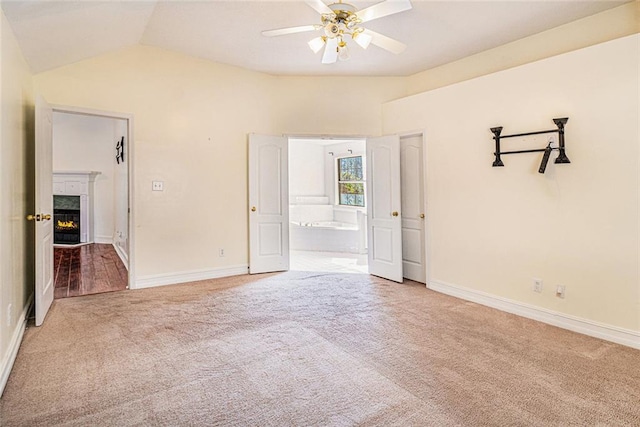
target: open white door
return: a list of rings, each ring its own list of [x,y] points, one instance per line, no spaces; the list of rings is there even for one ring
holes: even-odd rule
[[[366,156],[367,166],[366,175],[367,211],[368,255],[369,273],[378,276],[399,282],[403,282],[402,237],[400,209],[401,205],[400,150],[399,137],[394,135],[375,138],[368,138],[366,142]]]
[[[35,322],[36,326],[41,326],[54,298],[53,247],[53,223],[52,219],[53,209],[52,183],[53,179],[52,170],[52,108],[39,96],[36,100],[35,114],[35,214],[26,217],[35,221],[35,269],[35,301],[36,317]]]
[[[400,138],[401,156],[402,230],[403,276],[408,279],[426,284],[425,227],[423,153],[423,134],[404,136]]]
[[[251,134],[249,138],[249,245],[250,253],[249,260],[250,264],[249,269],[250,274],[289,270],[289,262],[288,159],[288,140],[284,137],[270,136]]]

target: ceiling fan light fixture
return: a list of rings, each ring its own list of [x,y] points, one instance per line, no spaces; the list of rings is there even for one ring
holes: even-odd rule
[[[355,32],[352,36],[353,40],[360,46],[364,49],[367,49],[370,44],[372,40],[372,36],[368,34],[360,32]]]
[[[316,30],[321,30],[321,35],[309,41],[308,45],[315,54],[324,48],[321,63],[330,65],[338,60],[349,60],[350,52],[344,39],[347,35],[361,47],[366,50],[371,43],[394,54],[399,54],[406,49],[406,45],[399,41],[360,26],[360,24],[391,15],[411,9],[411,0],[385,0],[360,10],[348,3],[343,3],[343,0],[332,0],[338,2],[326,5],[325,0],[304,0],[304,2],[320,14],[320,24],[316,24],[263,31],[264,36],[270,37]]]
[[[319,36],[309,41],[308,44],[310,48],[314,53],[318,53],[324,46],[326,42],[326,38],[321,36]]]
[[[337,48],[338,50],[338,59],[341,61],[345,61],[350,59],[350,53],[345,41],[340,41]]]
[[[339,25],[335,23],[331,22],[324,27],[324,31],[327,37],[336,37],[340,35],[341,31],[341,29]]]

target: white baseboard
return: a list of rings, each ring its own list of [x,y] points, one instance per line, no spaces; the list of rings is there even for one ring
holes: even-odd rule
[[[519,302],[464,287],[435,280],[431,280],[427,285],[428,289],[497,309],[503,311],[590,336],[635,348],[640,350],[640,332],[605,324]]]
[[[166,285],[197,281],[225,277],[248,274],[248,264],[240,265],[220,268],[188,271],[172,273],[153,275],[138,277],[135,281],[135,289],[139,289]]]
[[[111,236],[100,236],[96,235],[94,238],[94,243],[101,244],[113,244],[113,237]]]
[[[128,271],[129,268],[128,263],[128,255],[123,251],[121,247],[114,243],[112,245],[114,248],[117,254],[125,266],[125,267]]]
[[[8,348],[4,358],[0,367],[0,397],[2,396],[17,355],[25,331],[28,318],[27,317],[33,302],[33,295],[32,293],[19,318]]]

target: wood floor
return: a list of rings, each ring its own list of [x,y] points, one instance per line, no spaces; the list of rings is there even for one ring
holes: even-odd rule
[[[54,248],[54,263],[55,291],[54,295],[55,299],[123,290],[127,288],[128,272],[111,244],[90,244],[72,248]]]

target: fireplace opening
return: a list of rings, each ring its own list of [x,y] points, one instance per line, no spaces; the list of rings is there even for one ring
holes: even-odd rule
[[[54,244],[76,244],[80,243],[80,196],[61,196],[55,195],[54,200]]]

